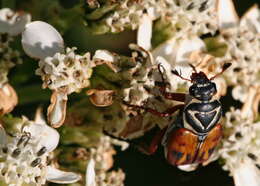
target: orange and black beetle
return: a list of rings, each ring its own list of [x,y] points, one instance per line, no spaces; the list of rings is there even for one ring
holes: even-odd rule
[[[151,144],[146,148],[141,149],[148,154],[153,154],[157,149],[159,142],[164,146],[165,156],[169,163],[175,166],[193,164],[199,164],[208,160],[214,149],[221,139],[222,133],[222,128],[219,122],[222,114],[221,103],[213,97],[217,93],[216,84],[212,80],[226,70],[231,64],[229,63],[225,63],[222,69],[222,71],[213,77],[209,78],[202,72],[197,72],[194,66],[190,65],[194,71],[189,79],[183,78],[175,69],[171,72],[179,77],[192,83],[189,89],[189,94],[179,93],[171,93],[166,91],[166,83],[161,70],[162,66],[158,64],[158,68],[163,80],[160,87],[161,94],[167,99],[183,102],[183,103],[168,109],[164,112],[158,112],[157,110],[140,106],[126,104],[129,106],[139,109],[143,109],[146,111],[161,117],[166,117],[172,114],[178,110],[180,111],[175,122],[172,123],[167,127],[159,132],[153,139]]]

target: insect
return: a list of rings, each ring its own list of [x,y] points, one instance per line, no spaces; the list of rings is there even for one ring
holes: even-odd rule
[[[167,99],[178,101],[183,103],[166,110],[165,112],[159,112],[155,109],[139,106],[127,104],[128,106],[144,110],[160,117],[166,117],[171,115],[178,110],[180,110],[176,120],[164,129],[158,132],[154,137],[150,145],[146,148],[142,148],[143,151],[148,154],[153,154],[157,149],[160,142],[164,148],[165,157],[171,165],[178,166],[192,164],[199,164],[208,160],[217,145],[221,139],[222,135],[222,128],[219,122],[221,118],[222,112],[221,103],[214,96],[217,92],[216,84],[212,80],[224,72],[232,63],[225,63],[222,68],[221,72],[210,78],[209,79],[203,71],[198,72],[194,66],[190,65],[193,70],[193,72],[189,79],[183,77],[176,70],[172,70],[172,73],[184,80],[192,82],[192,84],[189,88],[189,94],[181,93],[172,93],[166,91],[166,81],[163,76],[162,65],[157,65],[162,78],[160,89],[161,94]]]

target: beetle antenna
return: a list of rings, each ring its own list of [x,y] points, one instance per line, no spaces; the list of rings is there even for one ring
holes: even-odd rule
[[[218,73],[214,76],[209,79],[212,80],[223,73],[225,71],[230,67],[232,63],[224,63],[224,65],[222,67],[222,71],[219,73]]]
[[[158,65],[158,69],[161,76],[163,82],[167,81],[166,80],[164,77],[164,75],[165,69],[161,63],[159,64]]]
[[[197,71],[194,65],[193,65],[189,63],[189,65],[193,70],[196,74],[197,72]]]
[[[190,81],[192,80],[182,77],[181,74],[181,70],[180,73],[176,70],[171,70],[172,73],[177,76],[184,80],[192,82]]]

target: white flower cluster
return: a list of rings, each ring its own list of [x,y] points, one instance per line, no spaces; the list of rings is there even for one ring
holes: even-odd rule
[[[136,45],[130,45],[130,47],[133,51],[132,54],[132,58],[135,59],[136,64],[135,67],[130,70],[129,75],[130,87],[123,90],[124,100],[125,101],[135,105],[139,105],[146,101],[152,96],[152,95],[148,93],[152,91],[150,90],[155,86],[153,77],[152,76],[152,72],[154,65],[153,59],[150,52],[147,51]]]
[[[232,94],[234,98],[243,102],[244,102],[247,96],[247,91],[250,86],[259,86],[259,75],[260,67],[259,63],[260,57],[259,53],[260,43],[260,38],[259,34],[260,28],[260,11],[256,5],[249,9],[249,11],[239,20],[234,8],[233,2],[230,0],[226,1],[221,0],[217,1],[208,1],[207,3],[216,8],[212,9],[214,17],[210,17],[202,16],[203,12],[198,13],[196,17],[204,17],[208,21],[214,24],[214,28],[202,33],[209,33],[213,34],[217,29],[220,33],[216,36],[212,35],[214,39],[206,41],[201,39],[199,32],[192,34],[187,30],[183,32],[185,29],[181,31],[182,37],[178,37],[178,34],[173,35],[171,39],[163,43],[152,51],[155,58],[156,57],[161,56],[166,60],[160,59],[160,63],[164,63],[167,72],[169,67],[181,70],[183,77],[190,77],[192,70],[188,65],[188,63],[192,63],[197,68],[204,71],[206,74],[211,76],[220,71],[220,68],[224,62],[228,62],[232,63],[231,67],[222,76],[226,79],[218,78],[214,81],[216,81],[219,90],[223,91],[222,96],[225,91],[228,85],[234,86]],[[216,48],[223,47],[219,52],[215,51],[213,53],[212,59],[208,58],[208,60],[200,59],[203,55],[207,58],[203,53],[207,53],[214,44]],[[175,79],[178,81],[180,80],[169,73],[167,73],[168,79]],[[176,83],[171,83],[171,87],[176,87]]]
[[[216,16],[217,18],[216,9],[216,0],[199,0],[191,1],[187,0],[181,1],[175,0],[174,3],[171,8],[171,14],[169,18],[171,22],[174,26],[175,30],[172,31],[176,34],[174,34],[174,37],[179,38],[186,38],[188,34],[190,37],[195,35],[198,36],[209,33],[214,34],[217,29],[217,21]]]
[[[220,61],[229,61],[233,64],[230,69],[225,75],[227,79],[227,84],[234,86],[232,94],[234,98],[243,102],[245,101],[247,94],[248,87],[253,86],[260,86],[260,75],[259,77],[260,66],[259,62],[260,60],[260,56],[259,52],[260,46],[260,28],[260,11],[257,6],[253,6],[240,20],[231,24],[232,26],[225,28],[224,32],[220,36],[220,41],[227,45],[227,51],[224,57],[217,59]]]
[[[22,12],[15,12],[8,8],[2,8],[4,9],[0,9],[0,88],[8,81],[7,77],[9,70],[17,64],[21,63],[20,53],[16,50],[15,50],[10,47],[10,43],[13,41],[13,37],[21,33],[27,23],[30,22],[31,17],[29,14]]]
[[[4,128],[0,125],[0,150],[0,160],[1,158],[0,167],[0,179],[5,183],[11,186],[21,186],[25,184],[33,186],[39,186],[45,184],[46,181],[49,181],[57,183],[70,183],[78,181],[80,178],[80,176],[74,173],[60,171],[56,169],[51,165],[49,161],[52,154],[50,153],[57,147],[59,140],[59,133],[54,129],[48,126],[39,118],[35,121],[30,121],[25,118],[20,119],[11,119],[11,123],[12,127],[17,128],[16,132],[12,132],[12,135],[5,132]],[[6,125],[5,121],[2,121],[1,124]]]
[[[123,186],[124,184],[125,175],[123,171],[119,169],[118,171],[112,171],[108,172],[108,171],[113,165],[113,155],[116,153],[112,145],[113,144],[121,146],[122,150],[125,150],[128,146],[129,145],[125,142],[119,141],[106,136],[100,138],[100,143],[97,148],[91,148],[90,151],[89,157],[90,157],[89,161],[87,165],[86,178],[86,186]]]
[[[168,0],[144,0],[140,1],[132,0],[125,0],[121,1],[111,1],[109,6],[116,6],[115,10],[110,14],[104,18],[104,23],[108,25],[112,32],[118,32],[122,31],[126,27],[133,29],[137,29],[143,22],[144,19],[147,15],[151,20],[155,20],[159,18],[165,19],[172,22],[174,26],[174,30],[172,31],[182,35],[182,33],[189,32],[202,34],[201,33],[215,32],[214,31],[217,27],[217,22],[212,21],[216,15],[214,11],[215,7],[215,0],[202,0],[190,1]]]
[[[225,114],[225,118],[224,133],[222,143],[218,153],[220,157],[224,159],[224,163],[223,170],[229,170],[234,179],[236,186],[251,184],[252,185],[258,185],[260,177],[260,171],[258,170],[260,163],[259,159],[260,155],[260,121],[255,121],[251,118],[244,118],[241,110],[235,110],[233,107],[230,111]],[[255,175],[259,175],[256,177]]]
[[[0,32],[0,87],[2,87],[6,82],[7,84],[8,79],[7,77],[9,70],[17,64],[21,64],[22,61],[20,57],[20,53],[16,50],[14,50],[11,48],[10,48],[9,44],[13,39],[12,37],[6,34],[1,34]]]
[[[25,29],[22,34],[22,43],[24,51],[31,57],[39,59],[39,67],[36,72],[36,74],[40,75],[43,81],[43,88],[47,87],[53,91],[51,99],[51,104],[48,109],[48,120],[53,127],[58,127],[62,125],[65,119],[66,113],[67,96],[74,92],[78,92],[82,89],[90,85],[89,78],[91,77],[92,71],[93,63],[90,58],[89,52],[82,56],[75,53],[76,48],[67,48],[64,53],[64,43],[62,37],[56,29],[50,25],[44,22],[36,21],[26,25]]]
[[[43,83],[43,88],[47,87],[52,90],[56,90],[63,89],[68,94],[75,92],[79,92],[83,88],[88,87],[90,83],[89,79],[92,73],[92,62],[90,58],[90,54],[88,52],[83,56],[75,54],[76,47],[72,48],[67,48],[66,53],[57,53],[52,57],[47,57],[39,61],[39,67],[36,71],[36,74],[41,76]]]
[[[115,136],[130,139],[142,136],[147,131],[156,125],[158,125],[162,128],[168,124],[172,118],[168,118],[166,119],[158,117],[146,112],[141,113],[141,110],[135,110],[125,105],[122,101],[133,105],[137,105],[154,108],[160,111],[164,111],[173,104],[169,103],[160,96],[159,89],[155,84],[155,79],[161,82],[160,76],[157,71],[157,65],[154,65],[153,57],[149,51],[145,50],[141,47],[131,43],[130,48],[132,51],[131,57],[120,56],[107,51],[100,50],[96,52],[93,58],[96,64],[105,64],[115,72],[114,76],[121,80],[123,89],[113,90],[115,98],[112,103],[109,102],[110,106],[109,109],[105,109],[100,112],[99,117],[95,120],[101,123],[105,123],[104,128],[106,131]],[[106,96],[108,100],[113,99],[110,95],[100,93],[100,96]],[[103,106],[104,104],[97,105],[97,100],[91,99],[95,106]],[[97,90],[90,90],[95,91],[97,96]],[[91,114],[94,115],[95,111]],[[127,64],[129,68],[126,68]],[[111,91],[110,89],[105,91]],[[106,101],[106,98],[102,99]]]
[[[172,3],[171,1],[159,0],[160,1],[152,0],[137,1],[131,0],[132,1],[126,0],[123,1],[120,1],[120,3],[118,7],[117,5],[116,11],[106,18],[106,24],[110,27],[112,32],[118,32],[123,31],[125,27],[129,27],[132,29],[136,29],[141,24],[144,14],[148,14],[149,17],[154,20],[160,16],[164,14],[166,16]]]

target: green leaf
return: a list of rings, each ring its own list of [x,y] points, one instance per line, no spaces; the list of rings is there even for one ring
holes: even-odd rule
[[[153,30],[152,43],[152,44],[154,48],[158,46],[160,44],[172,37],[174,34],[173,29],[174,31],[173,26],[170,21],[163,19],[158,19],[158,20],[154,22]]]
[[[102,7],[95,10],[89,14],[88,14],[84,17],[88,20],[96,20],[101,18],[106,14],[110,12],[115,9],[118,5],[119,4],[107,4],[103,6]]]
[[[225,43],[220,42],[218,37],[212,37],[204,39],[204,41],[206,45],[208,53],[216,57],[222,57],[226,54],[228,47]]]
[[[46,102],[50,100],[51,92],[46,90],[43,90],[39,84],[33,84],[35,85],[31,85],[20,87],[15,87],[15,89],[17,92],[19,99],[19,105],[23,105],[32,103],[37,102]]]

